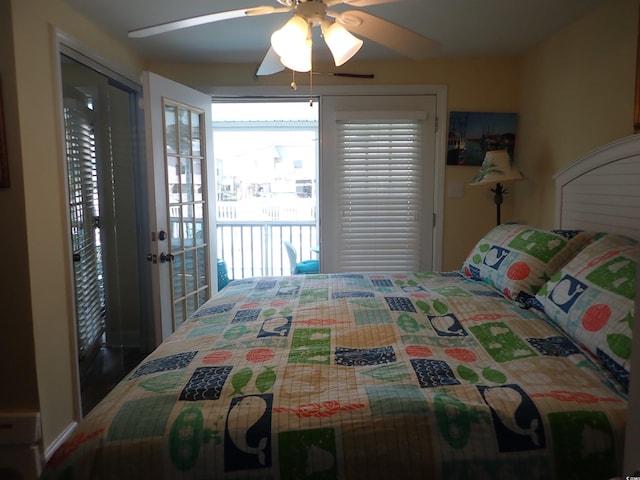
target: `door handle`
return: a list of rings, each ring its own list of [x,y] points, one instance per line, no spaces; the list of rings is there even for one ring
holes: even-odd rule
[[[172,262],[174,259],[174,255],[170,254],[171,253],[167,254],[163,252],[160,255],[160,261],[161,263]]]

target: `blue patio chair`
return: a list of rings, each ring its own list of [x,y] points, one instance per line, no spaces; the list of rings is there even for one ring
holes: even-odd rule
[[[291,274],[295,275],[300,274],[310,274],[319,273],[319,260],[315,259],[304,260],[299,262],[297,260],[297,252],[295,248],[291,243],[287,241],[283,241],[286,250],[289,257],[290,264],[291,270]]]

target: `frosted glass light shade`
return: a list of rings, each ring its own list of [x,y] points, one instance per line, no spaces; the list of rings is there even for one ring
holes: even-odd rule
[[[308,39],[294,48],[292,48],[284,55],[280,57],[280,60],[285,67],[298,72],[309,72],[312,67],[312,43],[310,39]]]
[[[336,66],[340,66],[345,63],[355,55],[363,45],[363,41],[353,35],[341,25],[335,22],[328,22],[326,21],[321,23],[321,28],[325,41],[331,52]]]
[[[307,21],[299,15],[294,15],[282,28],[274,32],[271,37],[271,44],[274,50],[279,56],[281,61],[286,67],[296,71],[305,72],[311,70],[311,43],[310,27]]]

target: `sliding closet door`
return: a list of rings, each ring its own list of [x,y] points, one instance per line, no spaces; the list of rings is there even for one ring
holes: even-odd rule
[[[435,167],[436,98],[432,95],[412,95],[408,96],[326,96],[322,98],[321,127],[323,135],[321,162],[321,271],[326,272],[416,271],[432,269]]]
[[[149,237],[145,227],[147,218],[146,185],[142,152],[139,147],[137,94],[136,85],[127,85],[103,72],[88,59],[60,54],[66,157],[66,168],[71,246],[73,250],[73,265],[77,338],[79,357],[83,358],[100,346],[141,348],[146,350],[146,335],[150,327],[150,293],[145,273],[149,266],[144,260],[142,239]]]

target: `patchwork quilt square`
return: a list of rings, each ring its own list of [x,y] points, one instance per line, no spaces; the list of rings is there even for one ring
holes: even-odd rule
[[[160,395],[162,396],[144,398],[127,401],[121,406],[111,424],[107,436],[110,441],[141,439],[152,437],[161,436],[165,433],[166,424],[170,413],[175,404],[176,400],[174,395]]]
[[[416,309],[410,299],[406,297],[385,297],[385,301],[386,301],[391,311],[413,312],[416,313]]]
[[[128,379],[133,379],[145,375],[161,372],[186,368],[198,352],[196,351],[180,353],[159,358],[143,363]]]
[[[580,354],[581,352],[579,348],[568,338],[561,336],[555,336],[557,337],[539,338],[528,338],[527,341],[540,353],[547,356],[566,357],[576,354]]]
[[[210,315],[228,312],[234,308],[236,304],[234,303],[223,303],[225,304],[216,305],[209,307],[203,308],[199,310],[194,313],[193,318],[197,318]]]
[[[336,347],[335,358],[336,364],[346,366],[362,366],[392,363],[396,361],[396,355],[392,346],[386,346],[384,347],[365,349],[357,349],[341,347]]]
[[[197,367],[187,384],[182,391],[179,399],[185,401],[212,400],[216,400],[220,398],[221,392],[232,368],[231,366],[214,366],[210,367]]]
[[[238,323],[251,322],[257,320],[261,312],[261,309],[246,309],[237,311],[234,317],[230,323]]]
[[[411,359],[410,361],[415,372],[421,388],[427,388],[445,386],[456,385],[460,384],[452,369],[447,362],[439,360],[425,359]]]

